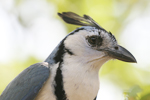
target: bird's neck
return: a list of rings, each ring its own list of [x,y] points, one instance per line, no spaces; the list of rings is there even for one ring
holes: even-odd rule
[[[63,87],[65,91],[66,96],[68,99],[69,100],[78,100],[76,99],[83,100],[94,100],[98,92],[99,88],[99,79],[98,75],[99,69],[104,62],[103,61],[99,61],[98,63],[87,62],[86,59],[88,58],[84,57],[81,57],[69,55],[65,55],[63,59],[65,60],[61,63],[61,65],[63,67],[60,68],[62,72],[63,83]]]
[[[94,100],[98,92],[99,88],[99,79],[98,75],[99,69],[108,59],[94,60],[90,61],[88,60],[92,58],[90,56],[90,58],[83,56],[79,56],[75,54],[68,50],[70,49],[65,49],[64,47],[63,40],[55,49],[51,54],[45,61],[52,65],[51,70],[51,75],[53,75],[51,79],[50,79],[48,83],[50,83],[53,87],[52,92],[54,93],[54,97],[56,97],[56,100]]]

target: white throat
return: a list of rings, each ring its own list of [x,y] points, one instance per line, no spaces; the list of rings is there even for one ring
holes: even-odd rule
[[[64,85],[64,89],[66,93],[68,99],[71,100],[94,100],[98,92],[99,88],[99,79],[98,75],[99,69],[108,59],[109,58],[105,58],[97,61],[85,62],[86,57],[80,58],[82,57],[74,56],[74,55],[72,56],[68,54],[66,54],[63,58],[67,60],[63,62],[64,66],[63,65],[62,70]]]

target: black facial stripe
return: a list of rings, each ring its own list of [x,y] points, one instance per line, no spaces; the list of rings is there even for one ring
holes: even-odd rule
[[[67,100],[67,97],[64,89],[63,78],[62,72],[61,68],[62,68],[63,61],[59,63],[59,67],[57,69],[56,75],[54,80],[55,84],[54,85],[54,90],[55,88],[54,92],[56,96],[56,99],[59,100]]]
[[[65,49],[65,50],[68,54],[73,55],[74,55],[73,52],[66,48]]]
[[[61,44],[59,45],[58,50],[55,57],[53,58],[56,64],[57,63],[60,61],[62,61],[63,56],[65,52],[70,53],[68,54],[73,55],[73,51],[72,53],[69,49],[65,48],[64,43],[64,42],[68,36],[73,35],[75,33],[81,31],[79,30],[84,30],[84,28],[77,28],[76,30],[72,32],[62,40]]]
[[[66,52],[67,53],[71,55],[73,55],[73,51],[72,53],[69,49],[65,48],[64,43],[64,42],[68,36],[64,38],[58,48],[58,52],[57,50],[55,57],[53,58],[55,62],[55,63],[62,62],[63,58],[63,56]],[[72,33],[73,34],[68,34],[70,35],[74,34]],[[79,31],[79,30],[78,29],[78,31]]]
[[[57,68],[56,75],[54,79],[54,92],[56,96],[56,99],[59,100],[67,100],[67,98],[64,88],[63,79],[62,70],[60,69],[64,66],[62,66],[63,62],[63,57],[65,53],[67,53],[71,55],[73,55],[73,51],[72,53],[69,49],[65,48],[64,42],[68,36],[64,38],[58,48],[58,52],[57,50],[55,57],[53,58],[56,64],[57,63],[59,62],[59,67]],[[68,34],[70,35],[74,34],[73,32],[72,34]]]
[[[55,62],[55,63],[62,62],[63,56],[65,52],[64,49],[64,40],[66,39],[62,40],[61,44],[59,45],[58,50],[54,58],[53,58]]]

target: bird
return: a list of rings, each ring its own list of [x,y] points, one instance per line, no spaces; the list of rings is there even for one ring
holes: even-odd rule
[[[116,38],[112,33],[107,31],[103,28],[95,21],[91,17],[87,15],[81,16],[73,12],[63,12],[58,14],[65,22],[69,24],[81,26],[70,33],[62,40],[60,42],[52,52],[46,59],[45,61],[31,65],[23,71],[13,80],[9,83],[0,96],[0,100],[96,100],[99,87],[99,76],[98,74],[99,70],[104,63],[112,59],[117,59],[126,62],[133,63],[137,62],[134,56],[126,49],[118,44]]]

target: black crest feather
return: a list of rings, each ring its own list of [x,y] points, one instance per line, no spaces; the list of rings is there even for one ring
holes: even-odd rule
[[[76,25],[85,26],[91,26],[96,27],[102,29],[104,29],[94,21],[90,16],[86,15],[85,15],[82,17],[72,12],[61,12],[63,13],[58,13],[59,16],[67,23]]]

